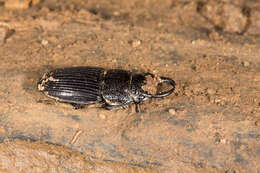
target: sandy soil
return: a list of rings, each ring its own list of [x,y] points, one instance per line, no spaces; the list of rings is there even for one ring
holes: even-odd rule
[[[136,0],[130,1],[111,0],[87,1],[80,0],[66,1],[58,0],[30,1],[0,0],[0,59],[0,136],[1,142],[0,167],[2,172],[21,172],[30,170],[36,172],[31,160],[36,160],[35,165],[44,165],[41,169],[53,168],[56,173],[58,167],[64,165],[63,160],[69,157],[68,166],[59,172],[88,172],[89,163],[103,168],[98,172],[130,172],[134,170],[141,172],[163,172],[167,173],[188,172],[221,172],[230,173],[249,172],[256,173],[260,172],[260,24],[260,3],[256,1],[190,1],[152,0],[140,1]],[[134,106],[120,110],[107,111],[96,107],[74,110],[70,105],[53,101],[37,91],[37,82],[44,73],[55,68],[71,66],[96,66],[109,69],[114,68],[152,73],[174,79],[177,85],[174,94],[162,99],[153,99],[140,106],[141,111],[136,114]]]

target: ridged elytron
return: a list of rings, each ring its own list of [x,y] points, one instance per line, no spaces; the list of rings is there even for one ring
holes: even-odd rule
[[[172,79],[165,77],[159,77],[149,73],[136,73],[124,70],[117,69],[107,70],[97,67],[72,67],[66,68],[56,69],[44,74],[38,83],[38,89],[47,96],[56,100],[63,102],[71,103],[75,108],[79,108],[85,105],[101,102],[104,108],[109,109],[123,108],[131,104],[136,104],[136,109],[138,112],[138,104],[142,103],[146,100],[153,98],[161,98],[170,95],[174,91],[176,83]],[[168,90],[157,93],[157,86],[163,83],[167,83],[172,87]]]

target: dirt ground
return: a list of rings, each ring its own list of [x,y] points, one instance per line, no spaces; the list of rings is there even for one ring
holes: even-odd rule
[[[200,172],[241,173],[240,172],[260,173],[260,1],[240,0],[235,1],[223,0],[180,1],[168,0],[131,0],[70,0],[0,0],[0,131],[0,172],[96,172],[100,173],[133,172],[161,172],[165,173]],[[94,106],[75,111],[69,104],[60,103],[46,97],[37,90],[37,82],[44,73],[55,68],[72,66],[95,66],[110,69],[115,68],[143,72],[149,72],[174,79],[177,85],[173,95],[160,99],[155,99],[146,102],[140,106],[141,111],[136,114],[134,105],[125,109],[108,111]]]

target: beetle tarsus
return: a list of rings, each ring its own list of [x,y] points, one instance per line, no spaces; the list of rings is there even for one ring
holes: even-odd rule
[[[85,106],[81,104],[71,103],[70,103],[73,107],[75,110],[82,109],[85,107]]]
[[[139,113],[140,111],[138,103],[135,104],[136,113]]]

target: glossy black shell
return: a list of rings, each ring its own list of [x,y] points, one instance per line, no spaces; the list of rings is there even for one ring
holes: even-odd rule
[[[100,68],[90,67],[83,68],[74,67],[70,68],[57,69],[47,73],[42,77],[38,84],[38,89],[48,96],[57,100],[70,103],[83,104],[89,104],[102,101],[101,91],[102,85],[102,80],[104,69]]]
[[[133,72],[118,69],[108,70],[104,70],[103,68],[93,67],[73,67],[69,68],[56,69],[45,74],[40,80],[38,84],[38,89],[46,95],[59,101],[75,104],[85,105],[99,102],[103,103],[104,107],[108,109],[121,108],[126,106],[130,104],[137,104],[141,103],[145,100],[149,99],[153,97],[164,97],[172,93],[175,87],[175,82],[169,78],[161,77],[161,83],[165,82],[169,83],[173,87],[168,91],[154,95],[153,95],[142,89],[142,88],[146,83],[146,76],[149,75],[153,76],[152,74],[146,73],[147,74],[139,73],[131,73]]]

